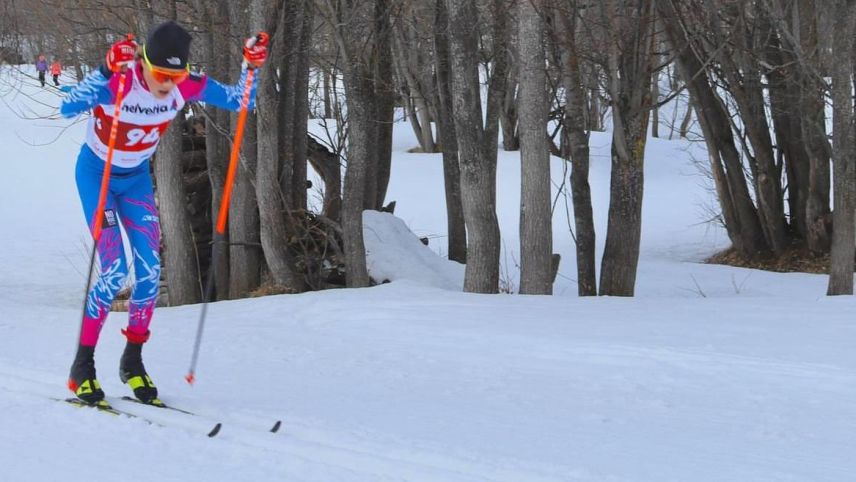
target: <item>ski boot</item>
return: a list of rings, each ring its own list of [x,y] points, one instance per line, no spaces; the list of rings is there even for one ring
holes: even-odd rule
[[[94,358],[94,346],[87,346],[79,345],[75,359],[71,367],[68,383],[68,387],[75,395],[79,399],[89,405],[108,405],[104,399],[105,395],[96,377]]]
[[[126,330],[121,330],[128,340],[120,361],[119,375],[122,382],[127,384],[133,391],[136,398],[142,403],[157,406],[163,406],[163,403],[156,397],[158,396],[157,389],[146,371],[142,361],[141,352],[143,344],[148,340],[150,332],[147,331],[144,335],[137,334]]]

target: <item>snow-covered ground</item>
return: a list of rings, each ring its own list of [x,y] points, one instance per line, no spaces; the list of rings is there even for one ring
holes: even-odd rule
[[[165,400],[200,414],[197,418],[147,411],[159,425],[77,409],[50,399],[68,396],[64,384],[75,346],[87,258],[87,236],[72,174],[84,124],[19,117],[50,113],[60,98],[25,79],[22,94],[9,91],[10,72],[0,70],[0,166],[0,480],[7,481],[235,481],[856,481],[856,301],[851,297],[826,298],[824,276],[770,273],[697,263],[728,242],[721,230],[706,223],[705,205],[714,201],[690,159],[705,159],[698,145],[652,140],[647,150],[643,246],[635,299],[576,298],[574,255],[563,199],[556,206],[554,246],[564,257],[555,297],[460,294],[462,267],[432,254],[443,251],[445,227],[440,156],[405,153],[414,143],[409,126],[397,125],[390,200],[397,200],[396,216],[374,213],[366,215],[366,243],[374,276],[393,281],[373,288],[269,297],[211,304],[195,387],[184,384],[199,306],[158,309],[144,358]],[[517,153],[500,153],[498,199],[508,281],[514,285],[518,235],[519,165]],[[116,375],[126,314],[115,313],[107,321],[97,353],[99,378],[109,396],[128,394]],[[609,134],[593,135],[592,183],[600,244],[604,240],[609,178]],[[203,434],[215,419],[225,424],[221,434],[211,440]],[[285,422],[277,435],[264,432],[276,418]],[[554,179],[561,184],[563,164],[554,158]],[[427,249],[406,229],[432,240]]]

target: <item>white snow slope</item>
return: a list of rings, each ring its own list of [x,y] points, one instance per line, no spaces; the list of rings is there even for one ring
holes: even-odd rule
[[[84,124],[58,120],[24,119],[18,115],[49,114],[59,97],[4,69],[0,75],[0,160],[0,481],[338,481],[856,481],[856,306],[852,297],[825,298],[825,276],[777,274],[697,263],[728,241],[720,230],[704,223],[703,204],[713,202],[690,160],[705,158],[696,144],[653,140],[648,146],[642,255],[635,299],[576,298],[574,253],[563,200],[556,207],[554,244],[564,258],[555,297],[461,294],[462,267],[433,255],[392,215],[366,215],[366,241],[373,275],[392,282],[362,290],[337,290],[211,304],[195,387],[184,384],[200,307],[158,308],[144,357],[165,401],[199,413],[196,417],[146,410],[156,425],[81,409],[51,400],[69,395],[64,386],[78,331],[88,240],[72,174]],[[398,201],[396,215],[418,236],[430,235],[433,250],[444,252],[445,219],[440,156],[405,153],[414,143],[409,127],[398,124],[389,199]],[[514,284],[518,247],[519,153],[501,153],[498,197],[508,283]],[[129,394],[116,375],[126,314],[113,313],[105,326],[96,356],[100,380],[109,396]],[[593,135],[592,183],[600,243],[605,236],[609,173],[609,134]],[[215,420],[224,422],[221,434],[209,440],[204,434]],[[284,421],[280,434],[264,432],[276,418]],[[554,179],[561,184],[562,163],[554,159]]]

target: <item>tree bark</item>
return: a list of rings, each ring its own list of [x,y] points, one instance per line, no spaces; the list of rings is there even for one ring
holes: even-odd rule
[[[856,147],[854,123],[853,83],[855,51],[854,36],[856,32],[856,0],[836,0],[835,7],[833,54],[835,61],[832,67],[833,137],[833,172],[834,186],[833,227],[830,274],[827,295],[853,295],[854,261],[854,246],[856,246],[856,219]]]
[[[624,18],[618,19],[610,35],[608,76],[614,126],[612,145],[612,165],[607,233],[600,278],[600,294],[612,296],[633,296],[640,248],[643,186],[643,161],[652,101],[651,87],[653,51],[653,0],[620,0],[617,9],[610,9],[611,14],[617,12]]]
[[[199,269],[195,245],[189,216],[187,212],[185,191],[182,176],[182,136],[185,115],[182,111],[175,119],[160,142],[154,162],[154,168],[157,187],[158,206],[164,250],[163,255],[164,267],[169,294],[170,306],[197,303],[201,300],[201,289]]]
[[[495,202],[496,176],[496,137],[491,138],[485,130],[483,123],[478,68],[478,41],[471,22],[478,16],[474,0],[447,0],[449,19],[451,80],[452,90],[452,109],[459,148],[463,210],[468,239],[467,262],[465,273],[464,288],[465,292],[498,293],[500,241]],[[492,144],[493,155],[488,154]]]
[[[298,116],[301,82],[299,51],[304,24],[302,15],[307,0],[284,0],[282,19],[280,25],[282,48],[276,58],[280,79],[278,110],[278,116],[280,127],[279,144],[281,163],[279,182],[284,198],[285,214],[300,208],[295,203],[299,198],[295,192],[295,186],[300,182],[299,165],[305,154],[298,151],[296,133],[302,120]],[[301,189],[305,193],[305,177]],[[287,224],[285,230],[286,235],[290,234]]]
[[[512,88],[507,88],[502,103],[502,108],[500,111],[500,125],[502,132],[502,142],[503,150],[508,151],[515,151],[520,149],[520,135],[518,131],[519,122],[518,107],[519,101],[517,91],[514,87],[517,83],[516,79],[520,76],[519,71],[519,67],[514,67],[508,83]]]
[[[704,60],[700,58],[695,43],[695,32],[682,22],[679,13],[674,8],[672,2],[657,2],[659,14],[663,21],[664,30],[675,53],[678,72],[689,90],[691,103],[695,109],[707,148],[713,179],[725,226],[734,248],[747,259],[768,251],[757,211],[753,203],[729,120],[730,114],[721,98],[717,94],[703,66]]]
[[[521,266],[520,294],[552,294],[552,222],[551,203],[550,154],[546,136],[548,116],[546,88],[546,61],[544,45],[544,24],[540,14],[544,6],[540,0],[518,0],[518,23],[520,47],[520,105],[519,116],[521,147],[521,186],[520,231]]]
[[[255,114],[248,114],[245,126],[244,138],[241,147],[241,156],[235,179],[235,183],[231,202],[228,225],[230,242],[228,251],[230,260],[229,285],[229,298],[234,299],[245,298],[260,285],[261,261],[262,261],[259,236],[259,213],[253,183],[257,158],[257,127]],[[230,3],[230,18],[241,20],[232,22],[231,28],[235,37],[246,36],[251,29],[248,13],[249,2],[245,0],[240,2]],[[231,58],[238,58],[241,54],[240,44],[232,42]],[[240,66],[233,62],[231,75],[235,78],[240,77]],[[237,123],[238,113],[232,113],[232,123]]]
[[[410,31],[419,28],[420,24],[428,19],[420,17],[420,12],[414,8],[413,17],[406,22],[397,22],[395,28],[393,57],[397,72],[400,95],[404,101],[404,105],[409,122],[420,145],[421,152],[430,153],[438,152],[438,147],[436,143],[431,123],[432,119],[429,98],[434,81],[432,77],[430,58],[422,51],[426,45],[419,39],[428,34],[420,31],[414,33]]]
[[[280,124],[279,105],[279,93],[277,92],[276,69],[267,68],[260,71],[257,98],[257,143],[256,190],[260,219],[260,238],[263,254],[274,283],[291,291],[301,291],[304,285],[303,278],[294,271],[294,261],[288,250],[286,223],[286,196],[281,189],[280,136],[287,135]],[[253,0],[254,25],[266,24],[266,19],[275,19],[276,23],[268,26],[268,30],[273,36],[269,61],[272,66],[279,65],[288,45],[284,45],[283,26],[283,2],[271,6],[263,0]]]
[[[562,142],[564,155],[572,164],[571,177],[572,200],[574,209],[576,259],[577,263],[578,291],[579,296],[597,296],[596,261],[595,249],[596,234],[594,225],[589,176],[590,155],[589,148],[589,132],[585,121],[587,108],[586,93],[582,80],[576,35],[577,13],[575,8],[570,15],[559,12],[553,20],[561,44],[562,82],[566,98]]]
[[[812,75],[805,72],[801,79],[800,92],[801,96],[800,100],[804,117],[801,122],[802,136],[805,141],[805,149],[809,159],[808,199],[806,205],[806,240],[808,248],[814,253],[824,253],[829,252],[831,241],[830,179],[830,157],[831,147],[827,138],[824,91],[824,86]],[[819,14],[814,0],[800,0],[798,4],[799,14],[799,33],[800,49],[805,57],[805,61],[815,70],[820,71],[822,63],[818,43],[817,18]]]
[[[339,156],[331,152],[325,147],[312,138],[308,137],[308,151],[309,161],[314,169],[321,177],[324,183],[324,197],[323,202],[322,215],[338,223],[341,222],[342,189],[341,162]]]
[[[745,132],[752,149],[752,156],[747,156],[752,174],[759,217],[767,244],[774,253],[779,254],[788,246],[784,212],[784,205],[780,180],[780,170],[775,161],[769,125],[765,108],[764,93],[757,62],[748,51],[755,48],[765,49],[770,37],[770,25],[761,7],[741,3],[739,11],[734,12],[737,34],[731,37],[736,40],[736,48],[720,48],[716,57],[721,66],[724,77],[730,85],[730,91],[737,105]],[[728,41],[719,22],[711,22],[712,32],[716,41],[724,43]],[[751,25],[746,24],[749,14],[746,10],[751,8],[755,23]]]
[[[229,297],[233,299],[245,298],[260,285],[262,256],[259,236],[260,228],[260,220],[254,185],[257,159],[257,116],[250,114],[246,120],[241,159],[236,175],[229,219],[230,256]]]
[[[375,50],[375,55],[377,62],[375,69],[375,106],[377,138],[376,167],[376,182],[374,192],[369,193],[373,201],[372,209],[379,209],[383,206],[388,188],[391,172],[391,167],[395,97],[395,92],[392,61],[392,27],[390,23],[390,18],[392,5],[391,0],[377,0],[375,6],[375,20],[374,24],[376,41]],[[431,130],[430,120],[426,129]]]
[[[448,14],[446,0],[436,0],[435,33],[435,47],[436,78],[439,101],[438,129],[442,144],[445,196],[446,204],[449,259],[466,264],[467,250],[467,241],[461,194],[461,184],[458,154],[458,144],[455,130],[451,96],[448,27]]]
[[[345,176],[342,217],[346,263],[346,283],[349,288],[366,287],[370,285],[366,262],[362,214],[365,203],[367,178],[372,151],[371,147],[376,140],[374,136],[375,130],[373,124],[373,88],[367,66],[360,64],[361,60],[355,57],[350,57],[352,64],[345,72],[345,85],[347,100],[349,131],[348,135],[347,168]]]
[[[493,68],[489,79],[482,142],[487,162],[486,167],[490,168],[491,190],[491,202],[495,205],[496,166],[497,162],[499,127],[499,119],[509,88],[509,79],[511,59],[511,34],[508,20],[511,16],[508,11],[514,11],[508,7],[508,0],[492,0],[492,54]],[[466,22],[466,19],[457,19],[452,16],[452,25],[459,20]],[[478,56],[473,57],[477,62]],[[475,45],[478,46],[478,38]]]
[[[223,194],[229,156],[230,112],[215,108],[206,108],[207,115],[206,142],[206,150],[208,173],[212,189],[212,224],[217,222],[221,199]],[[205,3],[208,17],[208,32],[206,46],[208,74],[217,79],[226,79],[230,75],[226,61],[228,57],[220,53],[230,50],[229,37],[228,2],[219,0]],[[212,261],[207,275],[215,277],[216,299],[227,299],[229,289],[229,264],[228,249],[216,250],[212,249],[212,253],[223,253]],[[228,233],[219,242],[228,243]],[[212,232],[216,231],[216,225],[213,225]],[[216,235],[213,242],[218,242]]]
[[[293,131],[291,135],[293,139],[293,167],[292,184],[290,188],[291,204],[292,209],[305,211],[307,207],[307,186],[306,182],[308,177],[307,144],[308,121],[309,115],[309,84],[312,29],[314,19],[312,6],[308,0],[302,0],[300,18],[302,22],[299,39],[294,51],[295,60],[294,65],[295,72],[293,88],[295,92],[294,108],[291,114],[295,117],[292,125]]]
[[[791,232],[799,238],[805,239],[807,232],[807,211],[810,170],[810,162],[806,149],[801,127],[805,114],[802,110],[798,78],[800,74],[796,58],[776,41],[771,40],[767,47],[766,57],[768,64],[775,67],[767,71],[767,91],[770,101],[770,114],[776,139],[776,148],[782,161],[787,178],[787,197]]]

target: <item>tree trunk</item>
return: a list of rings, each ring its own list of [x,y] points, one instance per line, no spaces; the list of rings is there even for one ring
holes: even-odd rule
[[[471,22],[478,16],[474,0],[447,0],[449,19],[452,109],[459,149],[463,211],[468,238],[467,263],[465,273],[464,288],[465,292],[498,293],[500,243],[499,229],[495,208],[496,137],[491,141],[483,126],[478,68],[478,41]],[[491,142],[493,146],[493,157],[487,151]]]
[[[588,71],[586,77],[588,93],[588,114],[587,118],[588,122],[587,129],[590,131],[603,132],[605,129],[602,120],[601,93],[597,67],[593,65]]]
[[[833,227],[830,274],[827,295],[853,295],[854,259],[854,249],[856,238],[854,216],[856,212],[856,146],[854,127],[853,77],[854,73],[854,34],[856,34],[856,0],[836,0],[835,7],[833,54],[835,61],[832,67],[833,137],[833,170],[834,188]]]
[[[766,114],[763,88],[757,63],[746,51],[756,48],[765,49],[770,37],[764,33],[769,33],[770,27],[766,18],[756,19],[757,25],[745,25],[747,13],[743,12],[737,18],[737,23],[733,28],[738,29],[738,34],[731,37],[738,41],[736,49],[719,49],[717,57],[721,65],[724,77],[731,87],[730,91],[736,103],[746,135],[752,148],[752,156],[747,156],[752,174],[761,225],[768,245],[774,253],[779,254],[787,247],[787,233],[785,224],[784,205],[780,180],[780,170],[775,161],[769,123]],[[726,42],[726,38],[718,22],[713,22],[712,27],[713,33],[718,42]],[[749,9],[752,5],[742,4],[740,8]]]
[[[323,88],[324,110],[324,118],[329,119],[333,118],[333,113],[331,95],[331,74],[329,69],[325,67],[323,70]]]
[[[520,223],[521,269],[520,294],[552,294],[552,222],[551,203],[550,154],[546,136],[548,116],[548,107],[547,103],[543,20],[539,12],[543,10],[543,3],[537,0],[518,0],[518,22],[520,45],[520,106],[519,115],[521,146],[521,200]]]
[[[347,167],[345,178],[342,217],[346,263],[346,283],[349,288],[368,287],[370,282],[367,270],[363,230],[362,213],[364,209],[368,171],[373,150],[371,147],[376,140],[374,136],[375,130],[373,124],[373,89],[370,74],[367,67],[359,63],[362,59],[350,57],[351,65],[345,72],[345,82],[349,129],[348,138]]]
[[[689,98],[687,104],[687,109],[680,125],[679,136],[684,139],[687,139],[689,134],[689,127],[692,120],[692,109],[693,111],[692,102],[693,102],[691,98]]]
[[[797,79],[798,72],[796,68],[776,68],[767,72],[768,86],[767,92],[770,100],[770,113],[776,138],[777,149],[782,159],[787,177],[787,197],[790,217],[791,231],[800,238],[805,239],[807,232],[807,211],[810,165],[803,138],[801,124],[804,114],[801,110],[799,86]],[[782,51],[779,45],[770,45],[767,59],[771,65],[780,66],[796,64],[796,59],[791,57],[787,52]]]
[[[557,30],[561,44],[562,80],[566,95],[565,116],[563,123],[563,155],[572,162],[571,185],[576,235],[575,239],[579,296],[597,296],[595,241],[596,236],[594,224],[589,175],[590,154],[589,149],[589,134],[586,128],[586,92],[582,82],[576,35],[576,13],[567,16],[560,12],[554,18],[553,24]]]
[[[270,67],[260,70],[257,98],[257,145],[256,190],[260,219],[260,237],[264,257],[274,282],[278,285],[292,291],[301,291],[304,285],[302,277],[294,272],[294,261],[288,250],[285,220],[286,199],[280,185],[280,135],[286,135],[280,124],[279,103],[275,69]],[[283,29],[284,15],[282,2],[274,9],[268,9],[265,0],[253,0],[253,11],[254,25],[263,24],[272,18],[277,20],[273,27],[268,26],[269,32],[274,36],[270,54],[270,66],[279,65],[287,47],[283,41]]]
[[[735,142],[730,122],[730,115],[725,105],[714,89],[710,80],[703,68],[703,61],[689,43],[694,41],[687,26],[683,25],[671,2],[658,2],[657,6],[670,44],[676,52],[676,63],[679,74],[685,83],[690,94],[690,101],[695,108],[707,147],[713,179],[726,229],[734,247],[746,258],[751,258],[768,249],[765,241],[757,211],[752,201],[744,170]]]
[[[614,296],[633,296],[640,248],[643,186],[643,161],[652,101],[651,85],[653,52],[652,46],[654,21],[653,14],[653,0],[623,0],[620,9],[629,19],[619,27],[614,27],[609,47],[609,87],[614,125],[612,145],[612,165],[607,233],[600,278],[600,294]]]
[[[305,159],[304,153],[299,153],[295,135],[302,120],[298,117],[301,77],[298,57],[304,22],[302,14],[307,0],[285,0],[282,21],[280,25],[282,47],[277,59],[281,87],[278,92],[279,123],[281,131],[279,137],[279,151],[282,162],[279,181],[284,203],[285,215],[299,208],[295,203],[296,199],[295,187],[299,181],[299,169],[300,159]],[[285,225],[285,235],[290,234],[288,224]],[[305,183],[301,190],[305,191]]]
[[[253,183],[257,158],[257,130],[255,114],[249,114],[246,121],[239,165],[237,170],[230,208],[228,229],[230,242],[228,251],[230,260],[229,285],[229,298],[234,299],[245,298],[260,285],[261,263],[261,256],[259,236],[259,214]],[[247,13],[248,1],[230,3],[230,18],[241,20],[232,23],[231,28],[235,36],[249,35],[250,23]],[[240,45],[233,41],[231,57],[235,58],[240,55]],[[240,67],[235,63],[232,68],[232,78],[240,77]],[[237,124],[238,113],[232,113],[232,121]]]
[[[438,129],[442,143],[444,178],[447,221],[449,259],[466,264],[467,246],[466,233],[461,196],[461,188],[460,169],[458,157],[458,146],[453,117],[449,65],[448,13],[445,0],[436,0],[435,39],[436,80],[439,99],[439,108]]]
[[[312,138],[307,137],[308,145],[308,158],[314,169],[321,177],[324,183],[324,198],[323,202],[322,215],[338,223],[341,223],[341,206],[342,202],[341,191],[342,186],[341,181],[341,164],[339,156],[331,152],[325,147]]]
[[[420,44],[406,30],[411,26],[398,23],[395,37],[393,55],[397,72],[400,94],[405,104],[405,111],[419,144],[422,153],[436,153],[437,149],[431,123],[432,119],[426,92],[426,88],[430,89],[431,85],[423,85],[421,81],[426,75],[418,75],[427,68],[419,62],[424,56],[419,52]],[[414,19],[414,23],[418,20]]]
[[[518,100],[517,89],[513,88],[518,84],[516,80],[519,76],[519,66],[513,69],[517,75],[513,74],[509,80],[509,84],[511,87],[506,90],[502,103],[502,108],[500,112],[500,124],[502,132],[502,143],[504,151],[515,151],[520,149],[520,138],[518,130],[519,121],[518,110]]]
[[[482,141],[490,176],[491,202],[495,217],[496,175],[500,113],[508,92],[511,57],[510,49],[511,43],[510,29],[508,24],[509,16],[507,9],[506,0],[492,0],[493,70],[489,79]],[[459,19],[452,17],[451,23],[455,24]],[[479,58],[475,55],[474,60]]]
[[[229,139],[230,129],[230,113],[221,109],[210,107],[205,109],[208,115],[206,134],[206,152],[208,173],[212,188],[212,224],[217,222],[221,199],[223,194],[230,149]],[[207,35],[206,50],[208,61],[208,74],[217,79],[228,79],[229,71],[226,61],[227,57],[221,54],[230,50],[228,34],[228,3],[220,1],[207,4],[209,34]],[[216,250],[212,249],[212,253],[222,253],[212,263],[207,276],[215,276],[216,299],[227,299],[229,289],[229,261],[227,249]],[[220,241],[215,235],[214,242],[228,243],[228,231]],[[216,225],[211,229],[216,232]]]
[[[824,85],[811,75],[805,72],[801,79],[800,89],[802,110],[804,116],[801,123],[802,129],[802,137],[805,141],[805,149],[809,159],[808,199],[806,206],[806,240],[808,248],[815,253],[824,253],[829,252],[831,240],[830,179],[830,146],[827,137],[824,93]],[[821,58],[818,46],[817,17],[819,13],[813,0],[800,0],[798,4],[799,14],[799,30],[800,48],[811,67],[820,70]]]
[[[260,228],[260,221],[254,185],[257,157],[257,116],[250,114],[246,120],[241,159],[236,175],[230,210],[229,223],[230,255],[229,298],[234,299],[245,298],[260,285],[260,280],[262,256],[259,236]]]
[[[294,51],[294,67],[295,71],[293,88],[295,92],[294,108],[291,114],[295,117],[292,124],[293,131],[290,135],[293,139],[293,166],[292,185],[290,191],[292,209],[301,210],[307,210],[307,186],[306,182],[308,178],[307,157],[307,140],[309,109],[309,85],[310,63],[313,19],[313,9],[308,0],[303,0],[301,13],[299,17],[302,21],[301,33]]]
[[[658,104],[660,100],[660,90],[659,86],[660,78],[660,70],[658,69],[653,73],[652,90],[652,97],[654,105],[652,109],[651,132],[651,136],[654,138],[659,138],[659,127],[660,121]]]
[[[176,118],[161,140],[155,159],[154,166],[156,180],[159,215],[164,248],[163,259],[169,294],[170,306],[197,303],[201,300],[201,284],[195,244],[186,205],[185,191],[182,176],[182,135],[185,117],[182,111]]]
[[[376,184],[374,192],[370,193],[373,199],[373,209],[379,209],[383,206],[388,188],[391,172],[391,165],[395,100],[395,92],[392,61],[392,27],[390,23],[391,0],[377,0],[375,6],[375,35],[376,39],[375,54],[377,61],[375,83],[375,105],[377,140],[376,165]],[[431,132],[430,116],[425,127]]]

